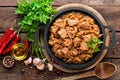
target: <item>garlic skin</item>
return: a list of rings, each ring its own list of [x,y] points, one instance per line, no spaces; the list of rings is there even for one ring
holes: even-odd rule
[[[43,70],[45,68],[45,64],[42,62],[40,62],[40,63],[36,65],[36,68],[39,70]]]
[[[53,71],[53,65],[49,63],[47,63],[48,71]]]
[[[41,62],[40,58],[34,58],[33,61],[33,65],[35,65],[35,66],[39,64]]]
[[[32,57],[29,57],[28,59],[23,62],[27,65],[32,63]]]

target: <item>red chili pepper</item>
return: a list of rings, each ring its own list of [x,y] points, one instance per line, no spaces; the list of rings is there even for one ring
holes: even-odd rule
[[[26,38],[25,42],[24,42],[27,49],[29,48],[29,43],[27,39]]]
[[[14,40],[9,47],[2,52],[2,54],[6,54],[6,53],[10,52],[10,51],[14,44],[15,45],[20,39],[20,37],[21,36],[17,35]]]
[[[9,35],[13,32],[13,28],[9,28],[2,36],[0,40],[0,48],[2,45],[6,40]]]
[[[9,37],[5,40],[0,49],[0,55],[4,49],[11,40],[15,37],[16,33],[16,31],[12,32],[14,33],[11,33]]]

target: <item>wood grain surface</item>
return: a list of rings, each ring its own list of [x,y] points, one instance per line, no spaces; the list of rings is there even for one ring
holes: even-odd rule
[[[75,3],[79,3],[88,5],[94,8],[103,16],[107,23],[107,24],[111,26],[115,29],[116,33],[116,43],[115,47],[109,50],[106,56],[103,60],[104,61],[112,62],[113,63],[117,65],[118,69],[116,74],[110,78],[105,80],[120,80],[120,36],[119,38],[120,34],[120,0],[55,0],[54,6],[55,8],[65,4]],[[61,78],[61,77],[73,75],[74,74],[63,73],[63,75],[57,75],[56,73],[52,72],[48,72],[47,69],[44,71],[40,71],[39,73],[35,73],[38,72],[33,68],[35,67],[29,68],[31,67],[26,66],[21,62],[17,62],[16,60],[14,67],[11,69],[7,69],[2,66],[2,57],[4,57],[5,56],[1,56],[0,59],[0,80],[52,80],[56,78]],[[8,27],[12,27],[13,23],[14,19],[15,20],[19,21],[22,17],[17,15],[15,15],[15,10],[17,6],[17,0],[0,0],[0,37],[5,32]],[[98,78],[94,77],[89,77],[91,78],[79,79],[82,80],[99,80]],[[23,33],[21,33],[21,42],[23,42],[25,38]],[[23,73],[22,70],[25,70]],[[23,0],[19,0],[21,1]]]
[[[120,0],[55,0],[54,5],[62,5],[72,3],[79,3],[89,5],[120,5]],[[0,6],[17,6],[17,0],[0,0]],[[21,1],[23,0],[18,0]]]

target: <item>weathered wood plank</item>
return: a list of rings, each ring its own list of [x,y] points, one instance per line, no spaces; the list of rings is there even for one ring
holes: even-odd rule
[[[55,0],[54,5],[62,5],[66,4],[77,3],[89,5],[120,5],[120,0],[74,0],[76,1],[72,0]],[[19,0],[0,0],[0,6],[17,6],[17,1]],[[20,0],[18,1],[23,1],[21,0]]]
[[[6,30],[8,28],[13,27],[14,20],[16,20],[20,19],[20,16],[15,15],[15,9],[17,8],[11,7],[0,7],[0,32],[2,32]]]
[[[115,6],[114,7],[110,6],[91,6],[94,8],[103,16],[109,26],[111,26],[117,31],[119,31],[120,29],[120,25],[119,27],[120,23],[119,25],[120,21],[120,14],[119,16],[120,10],[120,5],[119,7]]]
[[[17,6],[17,0],[0,0],[0,6]]]
[[[113,27],[116,31],[120,31],[120,14],[119,16],[120,10],[120,6],[91,6],[94,8],[103,15],[103,16],[108,24],[109,25]],[[16,8],[14,7],[0,7],[0,32],[4,32],[8,27],[12,27],[13,22],[15,19],[18,20],[22,17],[19,17],[21,16],[15,15],[15,12]]]
[[[77,3],[89,5],[120,5],[120,1],[118,0],[74,0],[76,1],[72,0],[55,0],[54,6],[55,5],[62,5],[66,4]]]
[[[46,68],[45,73],[44,71],[40,71],[39,74],[37,74],[35,68],[34,67],[32,68],[27,67],[29,66],[25,66],[25,64],[20,63],[22,62],[17,62],[17,60],[13,68],[11,69],[7,69],[2,66],[2,59],[0,62],[0,74],[1,72],[0,76],[0,80],[17,80],[15,79],[20,80],[52,80],[56,78],[60,78],[66,76],[74,75],[75,74],[70,74],[64,73],[63,75],[59,76],[55,73],[53,72],[48,72]],[[117,65],[118,69],[115,75],[108,79],[105,80],[119,80],[120,72],[120,66],[119,62],[120,64],[120,59],[105,59],[102,61],[106,61],[111,62]],[[91,78],[79,79],[82,80],[100,80],[98,78],[94,77],[89,77]],[[24,69],[26,71],[23,73],[20,72]]]

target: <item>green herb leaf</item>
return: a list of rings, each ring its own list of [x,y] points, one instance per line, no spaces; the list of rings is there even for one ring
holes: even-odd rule
[[[46,24],[49,19],[51,22],[52,18],[52,15],[58,11],[55,9],[53,9],[52,4],[54,1],[55,0],[23,0],[22,2],[18,2],[18,7],[15,12],[17,14],[23,15],[24,16],[19,23],[19,24],[22,29],[28,36],[28,40],[32,42],[34,42],[34,37],[33,39],[34,33],[35,32],[36,32],[37,27],[41,24]]]
[[[87,43],[88,47],[92,48],[92,50],[93,50],[91,54],[95,52],[96,52],[100,51],[99,46],[99,45],[103,43],[103,41],[102,41],[98,38],[91,38],[91,40]]]

